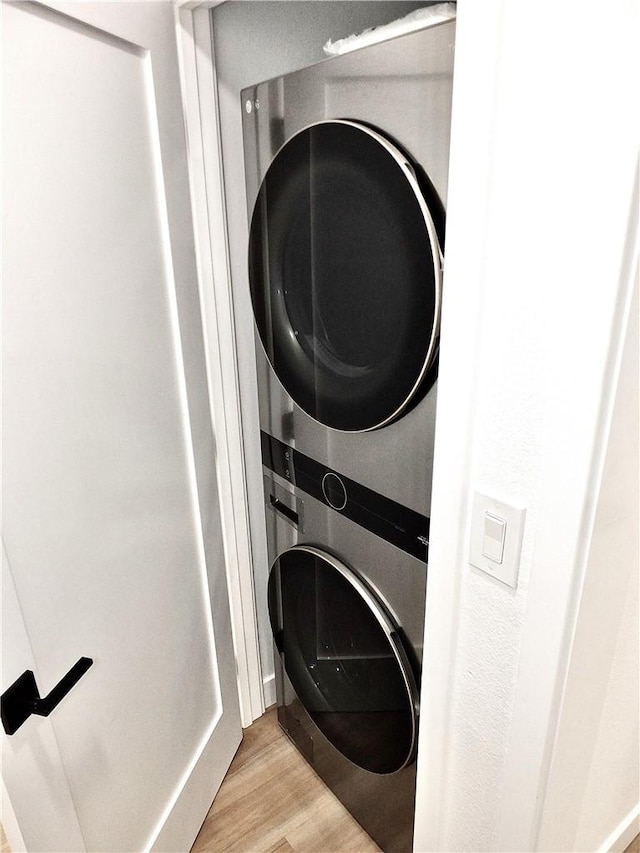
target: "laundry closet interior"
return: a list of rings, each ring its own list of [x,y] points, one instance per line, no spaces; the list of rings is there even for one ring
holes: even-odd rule
[[[329,59],[319,49],[331,35],[347,35],[415,10],[411,4],[230,4],[213,9],[213,26],[236,335],[257,618],[265,704],[277,700],[279,722],[307,760],[385,850],[411,849],[433,452],[455,28],[455,6],[439,6],[417,31]]]

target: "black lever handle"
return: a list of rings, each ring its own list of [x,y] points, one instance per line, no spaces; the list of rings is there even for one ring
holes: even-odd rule
[[[48,716],[92,665],[94,660],[82,656],[46,697],[40,697],[33,672],[29,670],[25,671],[0,697],[0,710],[3,727],[7,735],[13,735],[32,714],[43,716]]]
[[[293,509],[277,498],[273,495],[269,496],[270,505],[272,508],[287,518],[294,526],[298,526],[299,522],[299,514]]]

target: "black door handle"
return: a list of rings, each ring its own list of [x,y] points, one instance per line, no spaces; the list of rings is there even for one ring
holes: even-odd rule
[[[270,493],[269,498],[270,506],[277,512],[284,516],[295,526],[299,526],[299,514],[292,508],[271,494]]]
[[[33,672],[29,670],[25,671],[0,697],[0,710],[3,727],[7,735],[12,735],[33,714],[44,716],[48,716],[92,665],[94,660],[82,656],[46,697],[40,697]]]

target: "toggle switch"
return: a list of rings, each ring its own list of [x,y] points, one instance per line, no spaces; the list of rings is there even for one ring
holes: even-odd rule
[[[496,580],[515,589],[517,585],[526,511],[523,507],[477,492],[473,498],[471,514],[470,548],[469,561],[473,567],[486,573]]]
[[[484,517],[484,529],[482,554],[486,557],[497,563],[502,563],[506,530],[506,521],[486,511]]]

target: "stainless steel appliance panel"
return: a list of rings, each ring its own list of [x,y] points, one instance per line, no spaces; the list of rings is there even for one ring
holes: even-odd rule
[[[287,76],[249,88],[242,93],[242,100],[248,216],[252,213],[259,186],[276,153],[292,135],[312,123],[329,119],[344,118],[362,121],[378,129],[405,149],[431,181],[444,206],[446,202],[455,22],[447,22],[428,29],[326,61]],[[324,463],[418,511],[428,513],[430,508],[437,382],[417,406],[390,424],[365,435],[328,429],[307,415],[291,398],[274,373],[257,336],[259,399],[261,427],[273,436],[295,446]]]
[[[272,509],[267,514],[269,553],[272,561],[300,546],[309,546],[337,559],[350,567],[383,606],[402,638],[415,672],[419,672],[422,654],[426,577],[426,564],[370,533],[272,472],[265,471],[265,504]],[[415,792],[415,760],[396,772],[386,773],[371,772],[357,765],[330,741],[301,699],[287,674],[286,648],[283,652],[274,644],[278,717],[288,735],[309,763],[353,815],[387,853],[407,853],[411,850]],[[289,515],[273,509],[273,496],[277,494],[284,505],[304,511],[304,533],[292,525]],[[384,755],[389,748],[388,740],[383,739],[373,750],[372,762],[376,760],[378,750]],[[310,612],[304,621],[312,621],[314,615]]]

